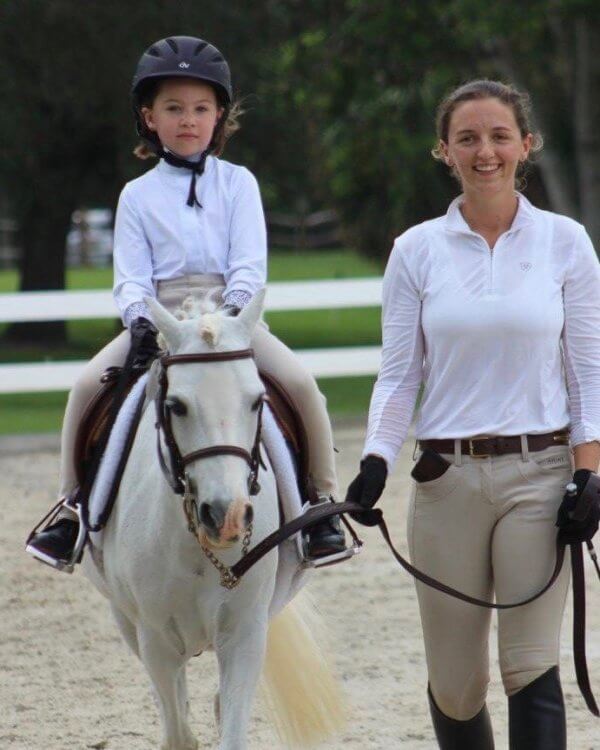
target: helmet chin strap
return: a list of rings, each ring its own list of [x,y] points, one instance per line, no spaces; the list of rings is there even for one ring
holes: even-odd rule
[[[210,151],[210,146],[200,154],[198,161],[192,161],[178,156],[163,148],[159,149],[158,154],[166,162],[172,166],[179,168],[189,169],[191,173],[190,187],[186,204],[191,207],[195,205],[202,207],[201,203],[198,201],[196,193],[196,185],[197,177],[203,174],[205,167],[206,159]]]

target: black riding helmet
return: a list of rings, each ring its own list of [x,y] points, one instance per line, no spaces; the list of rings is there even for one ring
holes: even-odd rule
[[[187,202],[187,206],[201,205],[196,196],[196,180],[203,172],[207,155],[214,149],[218,134],[225,125],[233,98],[229,65],[218,49],[210,43],[198,38],[186,36],[175,36],[160,40],[149,47],[143,54],[138,62],[132,83],[131,94],[137,132],[149,148],[173,166],[190,170],[191,174],[190,188]],[[215,128],[211,142],[198,162],[190,162],[164,150],[156,134],[147,127],[141,109],[151,86],[161,78],[182,77],[193,78],[210,84],[214,88],[219,105],[223,107],[224,111]]]
[[[155,148],[159,145],[147,127],[141,113],[141,109],[145,87],[160,78],[175,77],[193,78],[207,82],[214,87],[220,105],[228,109],[231,105],[233,98],[229,65],[218,49],[213,45],[201,39],[188,36],[173,36],[158,41],[150,46],[142,55],[137,65],[131,88],[131,93],[137,131],[140,136]],[[226,111],[221,119],[220,123],[226,119]]]

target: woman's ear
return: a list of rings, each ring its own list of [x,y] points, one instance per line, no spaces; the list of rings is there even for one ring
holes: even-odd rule
[[[529,132],[523,139],[522,144],[523,142],[523,148],[521,157],[519,161],[522,163],[526,162],[529,156],[532,147],[533,141],[533,135]]]
[[[449,168],[454,166],[448,152],[448,144],[440,139],[439,144],[439,151],[442,155],[444,161]]]
[[[150,130],[155,131],[156,127],[154,123],[152,110],[148,107],[141,107],[141,113],[144,119],[146,125]]]

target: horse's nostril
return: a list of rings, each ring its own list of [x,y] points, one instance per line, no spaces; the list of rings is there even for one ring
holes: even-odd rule
[[[253,506],[251,504],[247,504],[244,516],[244,523],[247,528],[251,523],[252,523],[254,514]]]
[[[220,529],[223,524],[223,514],[215,507],[209,503],[203,502],[200,507],[200,518],[201,522],[206,528],[216,532]]]

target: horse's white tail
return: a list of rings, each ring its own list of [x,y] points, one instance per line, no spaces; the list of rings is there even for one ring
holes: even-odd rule
[[[345,712],[341,693],[333,675],[326,657],[324,639],[326,635],[324,624],[311,599],[305,591],[300,591],[276,618],[270,623],[267,642],[267,649],[263,674],[263,696],[273,723],[282,741],[286,746],[309,747],[341,731],[345,723]]]

